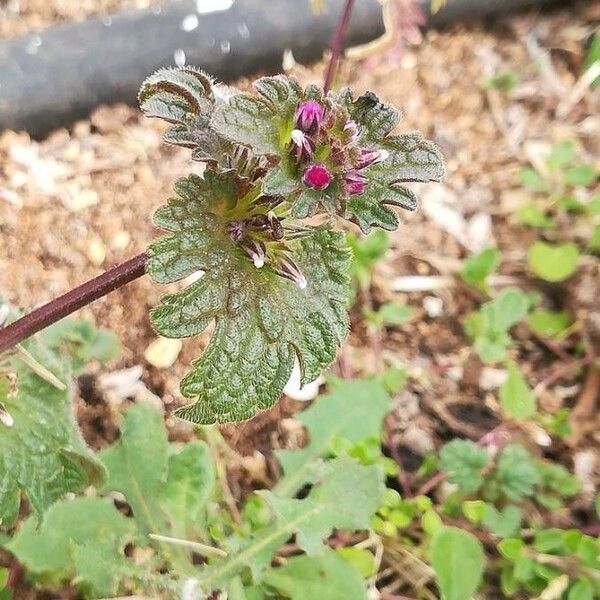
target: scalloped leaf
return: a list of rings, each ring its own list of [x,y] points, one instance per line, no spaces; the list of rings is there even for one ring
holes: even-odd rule
[[[0,520],[3,526],[8,526],[16,520],[20,508],[21,492],[25,493],[34,511],[41,516],[52,504],[66,493],[82,491],[87,485],[100,483],[104,477],[104,468],[85,443],[75,421],[71,401],[70,381],[73,367],[78,361],[44,345],[42,335],[23,343],[29,355],[57,378],[57,383],[65,384],[60,389],[33,371],[16,354],[10,357],[10,370],[17,375],[17,390],[12,392],[7,378],[0,373],[0,407],[11,418],[0,423]],[[76,349],[85,354],[86,350],[77,345]],[[79,322],[72,320],[73,327],[77,327]]]
[[[196,67],[187,66],[176,68],[167,68],[161,69],[143,81],[138,97],[141,109],[149,118],[160,118],[172,124],[164,133],[164,139],[167,143],[193,149],[193,159],[199,161],[220,162],[223,156],[231,154],[232,144],[220,136],[209,126],[212,114],[220,99],[214,91],[220,87],[215,85],[213,79]]]
[[[155,224],[171,233],[150,245],[147,271],[156,282],[169,283],[201,270],[205,275],[180,292],[163,297],[161,304],[151,312],[151,320],[157,332],[166,337],[185,337],[197,334],[215,320],[215,330],[207,349],[181,384],[181,392],[195,403],[178,410],[178,416],[196,423],[230,422],[248,419],[259,410],[269,408],[278,398],[291,373],[295,358],[299,361],[303,383],[314,380],[333,360],[349,328],[346,307],[349,290],[349,270],[350,256],[342,234],[325,227],[316,228],[310,235],[289,242],[288,246],[308,281],[305,290],[279,276],[268,262],[261,269],[257,269],[227,232],[228,220],[245,206],[258,192],[231,173],[221,174],[206,171],[205,180],[193,175],[176,182],[177,195],[156,212]]]
[[[238,143],[248,145],[258,154],[279,154],[282,145],[288,142],[292,129],[292,119],[298,103],[303,97],[302,89],[296,80],[282,75],[258,79],[254,84],[259,96],[244,92],[234,95],[228,103],[221,106],[215,111],[212,122],[213,127],[223,136]]]
[[[395,230],[399,225],[397,214],[388,206],[396,206],[413,212],[417,207],[417,198],[413,191],[401,185],[406,182],[418,182],[439,181],[444,173],[443,158],[434,143],[424,139],[418,132],[386,138],[381,147],[390,155],[384,160],[368,167],[363,171],[368,181],[364,194],[349,196],[344,217],[356,223],[364,233],[369,233],[372,227],[379,227],[389,230]]]

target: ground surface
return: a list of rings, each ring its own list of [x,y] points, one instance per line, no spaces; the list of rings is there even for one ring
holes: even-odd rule
[[[496,241],[505,256],[501,273],[526,289],[540,286],[526,270],[525,251],[534,234],[516,223],[513,214],[524,196],[517,177],[519,168],[535,157],[539,145],[573,138],[583,156],[596,163],[600,154],[599,94],[585,91],[572,107],[566,104],[580,75],[585,43],[600,16],[600,2],[591,2],[542,15],[530,14],[428,34],[421,45],[372,55],[365,63],[346,68],[346,77],[357,90],[371,89],[405,111],[402,131],[417,128],[440,145],[447,160],[448,173],[443,186],[423,186],[417,190],[423,201],[422,211],[403,215],[404,224],[392,236],[393,248],[375,272],[371,301],[404,300],[417,309],[417,317],[404,326],[388,328],[380,341],[368,336],[357,308],[353,314],[353,331],[343,353],[344,373],[356,375],[376,369],[382,359],[409,365],[410,383],[397,399],[395,425],[399,445],[407,464],[451,437],[478,438],[500,423],[494,371],[483,367],[470,348],[460,321],[481,299],[452,279],[462,258]],[[100,107],[91,117],[36,144],[24,133],[0,133],[0,289],[8,301],[27,310],[144,249],[155,233],[148,217],[169,194],[173,180],[193,169],[186,152],[161,145],[161,125],[144,119],[134,107]],[[83,311],[119,334],[125,350],[109,371],[140,366],[142,383],[134,394],[161,398],[168,414],[182,402],[177,383],[207,338],[186,340],[172,367],[158,368],[147,349],[156,339],[146,314],[165,290],[142,278]],[[147,6],[149,2],[124,1],[88,2],[13,0],[0,3],[0,37],[24,32],[53,21],[73,18],[121,6]],[[79,413],[87,439],[97,448],[115,437],[120,406],[129,394],[122,390],[135,374],[108,393],[98,389],[95,373],[82,381]],[[238,426],[225,428],[230,441],[241,453],[252,454],[256,448],[268,456],[274,446],[285,442],[280,416],[291,416],[300,405],[286,399],[272,410]],[[571,444],[553,448],[540,445],[538,430],[509,425],[539,453],[561,451],[566,466],[591,449],[593,459],[587,473],[590,488],[600,481],[598,413],[588,409],[585,427],[577,429]],[[519,362],[533,388],[553,373],[558,359],[548,346],[520,329]],[[574,372],[539,390],[538,401],[549,412],[581,403],[585,372]],[[583,309],[598,310],[599,280],[593,276],[550,290],[556,305],[581,310],[581,293],[593,298]],[[482,89],[481,80],[508,69],[517,70],[521,79],[512,96]],[[421,292],[399,292],[409,275],[450,275],[449,285]],[[292,72],[304,81],[320,81],[321,65],[308,69],[296,66]],[[188,429],[168,416],[174,437],[185,438]],[[593,274],[598,261],[590,256],[584,268]]]

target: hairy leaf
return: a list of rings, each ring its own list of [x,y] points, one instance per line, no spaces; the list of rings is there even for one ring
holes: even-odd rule
[[[56,584],[78,578],[81,588],[86,591],[89,597],[115,596],[120,576],[133,570],[133,563],[129,563],[123,553],[124,545],[134,537],[135,527],[133,521],[123,516],[115,507],[112,501],[105,499],[80,498],[75,500],[56,503],[48,510],[45,520],[38,529],[37,519],[29,517],[6,546],[32,574],[42,576]]]
[[[535,396],[516,364],[512,360],[508,364],[508,376],[501,386],[499,392],[500,400],[503,407],[508,415],[518,420],[524,420],[533,416],[536,411],[536,405]]]
[[[363,466],[348,457],[341,457],[330,461],[322,471],[318,482],[307,497],[301,500],[282,498],[273,492],[265,492],[264,496],[275,514],[275,523],[259,530],[256,535],[238,546],[227,558],[208,567],[199,578],[202,589],[207,592],[228,581],[245,568],[250,568],[255,580],[259,579],[271,560],[273,554],[291,535],[296,534],[299,545],[309,553],[321,555],[324,549],[322,540],[330,535],[332,529],[364,529],[369,527],[371,518],[382,502],[384,486],[382,472],[376,466]]]
[[[205,508],[215,489],[215,469],[213,460],[207,445],[201,442],[193,442],[188,444],[179,452],[169,457],[168,476],[165,484],[160,493],[160,502],[172,525],[173,536],[190,539],[202,520],[202,512]]]
[[[121,429],[121,436],[118,442],[101,452],[100,456],[108,471],[108,477],[103,492],[117,491],[123,493],[131,508],[138,530],[144,535],[151,533],[171,536],[180,534],[190,523],[188,518],[198,517],[214,484],[208,477],[207,457],[204,446],[193,444],[189,446],[190,450],[169,457],[169,447],[166,430],[160,413],[149,405],[137,404],[128,411]],[[180,548],[165,543],[158,545],[162,557],[176,569],[184,573],[189,572],[191,568],[185,552]],[[166,510],[172,510],[173,514],[167,514]],[[167,472],[169,468],[173,469],[172,473]],[[177,477],[183,478],[175,483]]]
[[[524,447],[518,444],[510,444],[503,449],[498,459],[495,477],[503,492],[509,499],[517,501],[533,494],[534,488],[540,481],[540,477],[532,457]]]
[[[306,428],[310,440],[307,446],[299,450],[279,450],[276,454],[283,467],[284,476],[275,487],[275,492],[282,496],[292,496],[304,485],[311,480],[320,459],[330,452],[334,439],[343,438],[353,443],[357,443],[371,436],[378,436],[381,430],[383,418],[390,409],[391,401],[382,384],[375,380],[335,380],[333,388],[329,394],[319,397],[311,407],[301,413],[298,418]]]
[[[71,402],[70,381],[73,367],[81,365],[80,351],[85,356],[90,354],[89,347],[82,343],[71,349],[77,351],[69,356],[46,346],[41,335],[24,343],[28,356],[48,370],[57,380],[54,384],[34,372],[21,358],[22,354],[16,353],[11,357],[9,369],[15,373],[17,378],[16,391],[11,390],[8,379],[0,374],[0,403],[13,423],[0,423],[0,520],[4,526],[12,524],[18,515],[21,492],[25,493],[34,511],[40,516],[58,499],[66,493],[80,491],[89,485],[100,483],[104,476],[104,469],[86,445],[75,422]],[[63,338],[56,338],[58,346]]]
[[[431,561],[442,596],[442,600],[470,600],[481,581],[485,565],[485,555],[481,544],[478,539],[466,531],[452,527],[444,527],[438,531],[431,541]]]
[[[265,583],[274,588],[285,597],[294,600],[313,600],[317,598],[321,600],[367,600],[367,595],[364,581],[359,571],[347,560],[331,549],[325,549],[320,557],[298,556],[290,558],[283,566],[270,570],[265,577]]]
[[[160,507],[158,500],[167,478],[168,450],[167,434],[160,413],[148,405],[140,404],[131,408],[127,413],[122,427],[120,440],[100,453],[100,457],[108,471],[108,478],[104,486],[104,492],[115,491],[123,493],[132,509],[140,530],[144,533],[160,533],[165,531],[166,516]]]
[[[205,271],[204,275],[181,292],[163,297],[161,305],[152,311],[151,320],[156,330],[165,337],[183,337],[197,334],[215,320],[215,332],[205,352],[181,383],[181,392],[195,403],[178,411],[178,416],[197,423],[237,421],[249,418],[259,410],[269,408],[278,398],[289,377],[296,357],[300,365],[303,384],[316,379],[322,370],[331,363],[347,332],[348,323],[345,307],[348,296],[349,253],[340,234],[327,227],[316,228],[310,235],[290,241],[287,245],[307,281],[304,289],[287,279],[280,277],[274,269],[277,256],[258,269],[247,257],[241,245],[228,235],[228,226],[232,219],[239,218],[256,197],[257,191],[230,174],[207,173],[204,180],[194,176],[179,180],[176,188],[179,195],[155,213],[155,224],[172,233],[150,245],[147,270],[155,281],[164,283],[176,281],[199,270]]]
[[[289,143],[293,125],[292,120],[298,103],[304,96],[302,89],[296,80],[282,75],[258,79],[254,85],[260,96],[244,93],[240,93],[233,96],[228,103],[219,108],[213,118],[213,125],[220,134],[236,142],[250,146],[257,154],[278,154],[282,145]]]
[[[139,92],[139,101],[142,111],[149,117],[164,119],[172,124],[165,132],[164,138],[167,143],[186,147],[194,150],[194,156],[196,160],[220,162],[222,155],[232,151],[231,144],[218,135],[209,125],[212,114],[218,101],[214,91],[215,84],[209,76],[194,67],[187,67],[161,69],[146,79]]]
[[[413,191],[399,184],[407,182],[439,181],[445,173],[441,156],[434,143],[426,140],[418,133],[388,137],[380,146],[390,155],[384,160],[366,168],[364,173],[368,180],[365,193],[349,196],[344,217],[356,223],[367,234],[373,226],[389,230],[397,229],[399,223],[396,213],[389,207],[394,206],[413,211],[417,208],[417,198]]]
[[[473,441],[456,439],[444,445],[440,452],[441,465],[442,469],[448,473],[449,481],[457,485],[463,492],[471,492],[477,489],[483,482],[482,471],[490,463],[490,458],[486,450],[478,446]]]

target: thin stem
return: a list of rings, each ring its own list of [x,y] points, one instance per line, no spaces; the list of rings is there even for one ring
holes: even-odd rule
[[[12,323],[0,329],[0,353],[13,347],[34,334],[96,300],[138,278],[145,274],[145,267],[148,257],[147,253],[142,253],[90,280],[29,313]]]
[[[344,46],[344,41],[354,3],[354,0],[345,0],[345,3],[332,38],[331,45],[331,56],[325,73],[324,82],[324,89],[326,93],[331,87],[336,69],[343,52]]]

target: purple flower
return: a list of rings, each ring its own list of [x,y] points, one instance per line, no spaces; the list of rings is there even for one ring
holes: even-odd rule
[[[301,289],[305,289],[307,286],[307,281],[304,275],[296,263],[291,258],[283,258],[273,265],[274,270],[281,276],[291,280]]]
[[[316,100],[307,100],[307,101],[300,103],[296,111],[295,118],[295,122],[300,129],[305,132],[313,132],[318,130],[324,117],[324,109]]]
[[[367,182],[367,178],[358,171],[350,171],[344,175],[344,181],[346,185],[347,190],[350,195],[355,195],[362,194],[366,187]]]
[[[311,165],[304,171],[303,178],[303,182],[310,187],[319,190],[325,190],[331,182],[333,177],[325,165],[321,163],[316,163]]]
[[[381,160],[382,154],[384,152],[377,149],[371,148],[360,148],[360,155],[358,161],[356,165],[356,169],[362,169],[367,167]]]
[[[292,142],[292,153],[297,162],[301,162],[310,159],[314,151],[315,143],[299,129],[294,129],[291,134]]]

